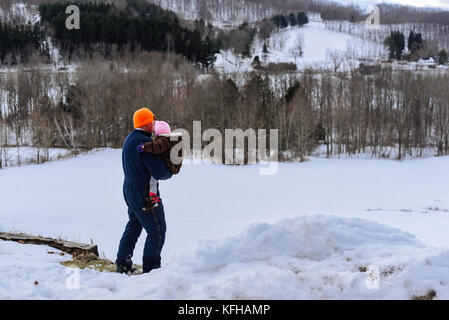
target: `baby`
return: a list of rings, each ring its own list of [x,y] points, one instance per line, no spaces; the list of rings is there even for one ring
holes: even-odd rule
[[[182,133],[172,133],[169,124],[163,121],[155,121],[154,130],[156,138],[153,142],[148,142],[140,144],[137,148],[138,152],[144,152],[156,155],[161,155],[168,169],[174,174],[178,174],[182,166],[182,162],[178,164],[173,163],[170,158],[171,149],[180,142],[182,141]],[[147,202],[145,206],[142,210],[147,211],[155,209],[160,201],[159,197],[157,196],[158,186],[158,182],[155,178],[151,177],[150,182],[150,186],[149,197],[146,198]],[[182,150],[180,149],[177,156],[182,157]]]

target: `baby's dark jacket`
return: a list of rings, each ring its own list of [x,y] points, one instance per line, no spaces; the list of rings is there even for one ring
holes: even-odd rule
[[[170,158],[170,154],[171,150],[174,146],[182,141],[182,136],[176,136],[175,138],[171,137],[176,141],[171,141],[171,138],[167,136],[159,136],[152,142],[148,142],[144,143],[144,152],[149,153],[156,155],[161,155],[166,165],[170,172],[174,174],[178,174],[182,166],[182,162],[179,164],[173,164]],[[177,156],[182,157],[182,149],[180,149]]]

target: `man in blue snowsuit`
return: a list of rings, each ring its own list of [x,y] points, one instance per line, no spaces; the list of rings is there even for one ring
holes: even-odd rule
[[[135,112],[133,119],[134,121],[134,130],[128,135],[124,143],[122,153],[122,163],[125,177],[123,188],[124,199],[128,207],[128,211],[129,219],[122,237],[120,241],[116,262],[116,271],[122,273],[132,273],[137,270],[132,266],[132,260],[131,260],[136,243],[143,229],[148,233],[144,247],[143,260],[143,273],[147,273],[154,269],[160,268],[161,264],[161,251],[165,240],[166,226],[163,202],[159,202],[157,207],[154,210],[146,211],[141,210],[145,205],[145,199],[149,194],[149,183],[151,175],[158,180],[165,180],[171,178],[172,174],[168,169],[161,156],[147,153],[139,153],[137,147],[142,143],[152,141],[151,134],[154,129],[154,115],[148,108],[143,108]],[[160,197],[159,190],[157,196]]]

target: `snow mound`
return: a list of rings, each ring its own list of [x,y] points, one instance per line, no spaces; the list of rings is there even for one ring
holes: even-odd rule
[[[192,260],[187,260],[178,266],[195,274],[208,275],[208,279],[202,284],[213,297],[223,299],[380,299],[388,298],[399,299],[407,299],[424,294],[436,287],[440,287],[438,278],[432,278],[431,282],[421,281],[433,273],[432,268],[426,266],[429,257],[440,254],[437,250],[424,246],[411,234],[373,222],[359,219],[346,219],[330,216],[303,216],[293,219],[283,220],[273,224],[256,224],[249,227],[239,236],[217,241],[203,242]],[[442,257],[437,258],[446,270],[449,266]],[[420,271],[411,275],[406,269],[412,267]]]
[[[449,298],[449,251],[425,247],[413,235],[372,222],[356,219],[348,219],[326,216],[304,216],[293,219],[283,220],[273,224],[254,224],[238,236],[216,241],[203,242],[197,251],[191,255],[177,258],[169,264],[148,274],[130,277],[122,275],[92,270],[79,270],[79,289],[66,289],[67,277],[74,272],[57,263],[68,258],[45,254],[45,246],[22,245],[16,243],[0,241],[0,299],[48,298],[53,299],[361,299],[409,299],[427,294],[431,290],[435,290],[439,299]],[[39,286],[33,285],[37,281]]]
[[[337,217],[317,215],[319,216],[304,216],[293,219],[288,219],[272,224],[263,223],[252,225],[239,236],[223,240],[204,242],[197,253],[196,258],[205,268],[234,263],[245,263],[255,261],[265,261],[278,257],[284,257],[320,261],[339,255],[354,253],[362,255],[366,250],[373,251],[382,248],[384,252],[391,254],[396,251],[398,246],[410,248],[423,248],[424,246],[411,234],[402,232],[398,229],[386,227],[377,223],[359,219],[342,219]]]

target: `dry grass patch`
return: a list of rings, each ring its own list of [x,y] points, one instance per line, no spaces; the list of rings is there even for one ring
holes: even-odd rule
[[[60,264],[67,267],[83,269],[91,269],[96,270],[102,272],[104,271],[109,272],[115,272],[116,268],[115,263],[108,259],[100,258],[93,254],[82,254],[80,255],[73,255],[73,258],[74,259],[60,262]],[[134,266],[141,272],[143,266],[137,265]]]

